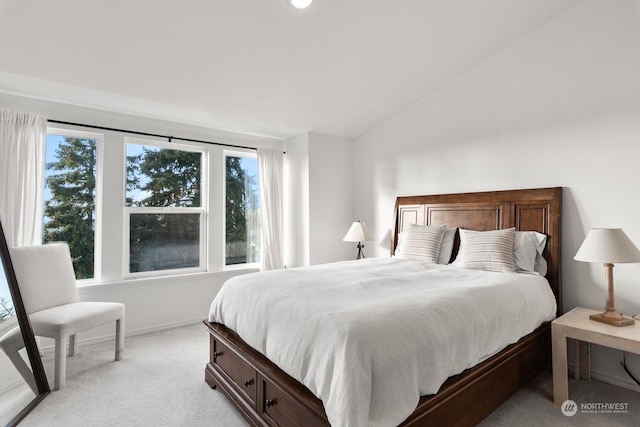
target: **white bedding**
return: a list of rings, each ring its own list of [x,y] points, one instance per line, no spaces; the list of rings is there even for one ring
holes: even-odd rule
[[[447,378],[477,364],[555,317],[556,303],[547,281],[538,275],[479,271],[396,258],[374,258],[301,268],[265,272],[238,276],[226,282],[211,305],[209,320],[223,324],[235,331],[249,344],[307,387],[322,400],[331,426],[396,426],[412,413],[421,395],[435,394]]]

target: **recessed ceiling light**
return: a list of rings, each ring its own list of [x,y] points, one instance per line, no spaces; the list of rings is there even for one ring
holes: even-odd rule
[[[303,9],[307,7],[311,4],[312,0],[288,0],[291,5],[299,9]]]

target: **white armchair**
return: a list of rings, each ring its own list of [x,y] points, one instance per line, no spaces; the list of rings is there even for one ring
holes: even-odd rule
[[[65,387],[66,357],[65,353],[68,337],[69,345],[68,356],[74,356],[77,349],[76,334],[112,321],[116,322],[115,360],[121,360],[124,346],[124,333],[125,305],[120,303],[100,302],[79,302],[76,280],[69,249],[65,242],[38,246],[17,247],[11,249],[11,256],[18,284],[27,313],[35,335],[55,339],[55,366],[54,389],[59,390]]]

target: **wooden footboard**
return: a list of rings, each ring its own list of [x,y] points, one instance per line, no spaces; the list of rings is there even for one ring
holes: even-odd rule
[[[551,345],[550,323],[546,323],[534,332],[524,337],[517,343],[509,346],[502,351],[478,365],[465,371],[461,374],[450,378],[445,382],[437,394],[422,397],[415,411],[401,426],[445,425],[450,426],[474,426],[496,409],[518,390],[528,383],[551,364]]]
[[[217,388],[225,394],[251,424],[257,426],[294,426],[309,427],[329,425],[322,402],[318,399],[303,385],[280,369],[263,355],[248,345],[234,332],[222,325],[205,321],[210,333],[210,358],[205,370],[205,380],[213,388]]]
[[[236,334],[223,325],[205,321],[210,334],[210,359],[205,370],[205,380],[212,388],[216,388],[225,394],[251,424],[257,426],[329,426],[322,402],[300,383],[285,373],[260,353],[249,346]],[[422,397],[416,409],[401,425],[408,426],[441,425],[454,426],[473,426],[483,419],[551,363],[550,341],[550,324],[546,323],[535,331],[477,366],[447,380],[437,394]]]

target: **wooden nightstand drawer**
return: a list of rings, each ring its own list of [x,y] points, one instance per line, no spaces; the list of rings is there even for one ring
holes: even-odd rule
[[[232,350],[217,339],[213,341],[214,351],[214,356],[211,363],[221,369],[230,379],[240,393],[244,395],[247,401],[255,406],[257,375],[256,370]]]

